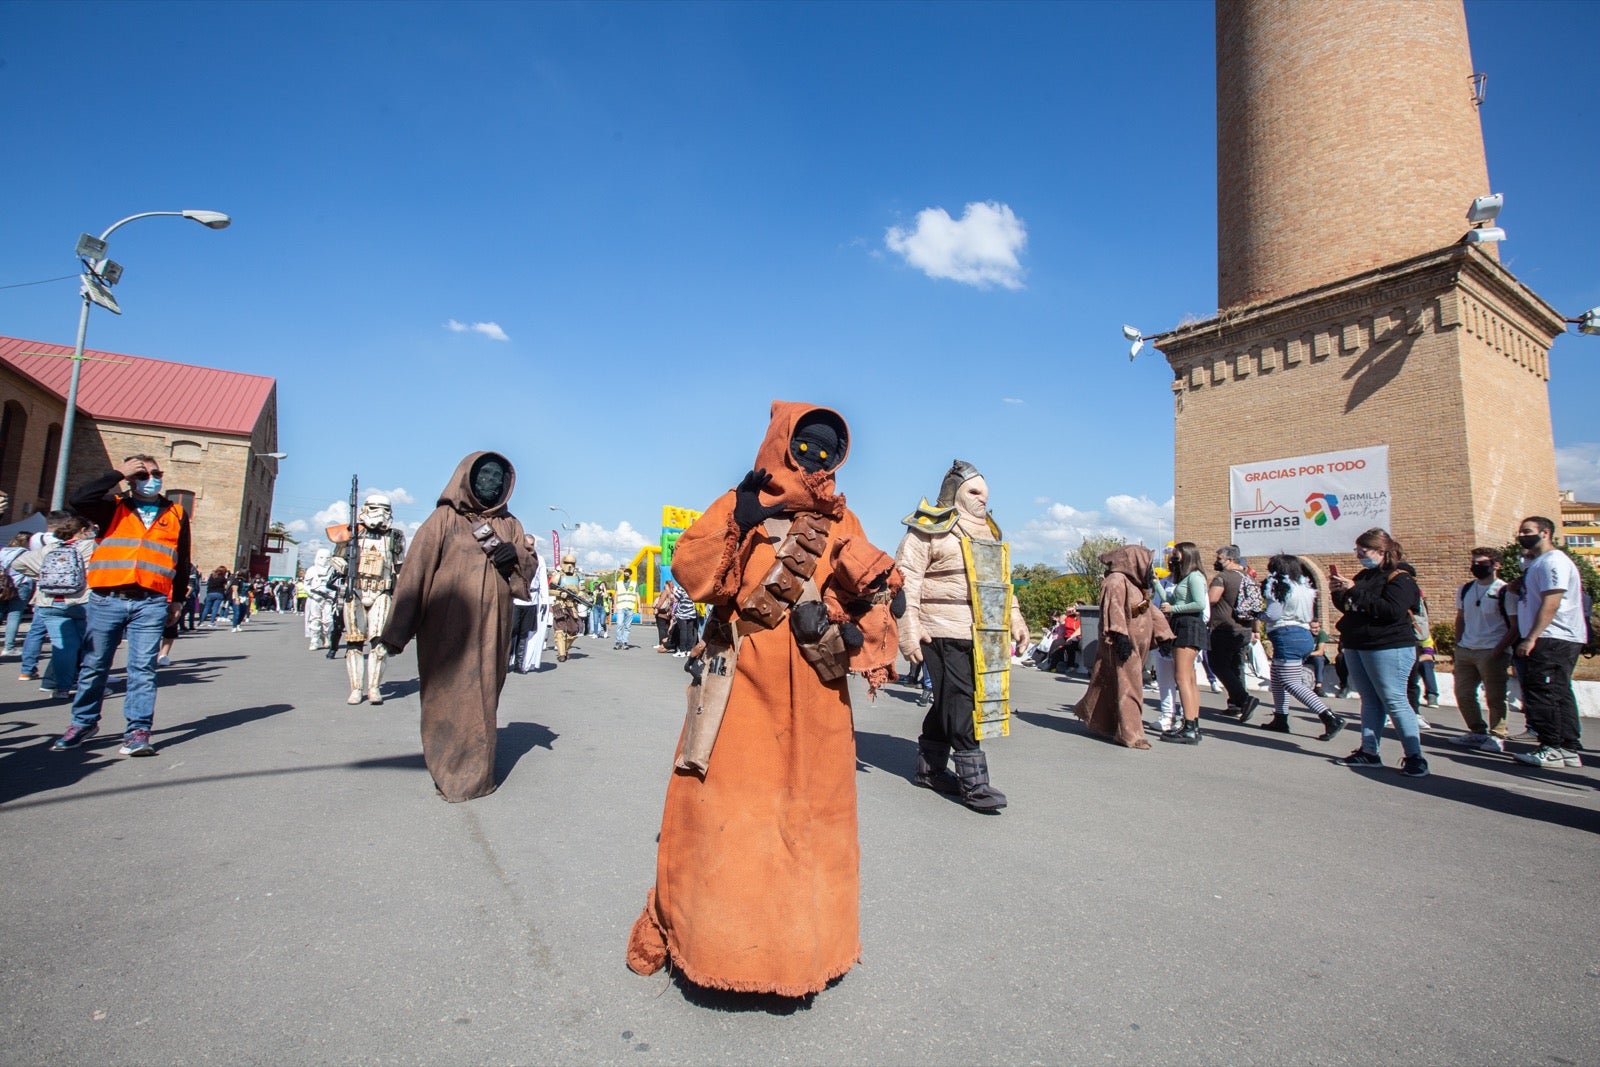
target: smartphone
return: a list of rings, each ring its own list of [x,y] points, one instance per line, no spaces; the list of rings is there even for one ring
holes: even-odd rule
[[[1337,577],[1339,573],[1336,564],[1330,562],[1328,570],[1329,575],[1332,576]]]

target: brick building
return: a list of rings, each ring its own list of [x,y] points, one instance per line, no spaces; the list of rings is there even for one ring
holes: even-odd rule
[[[185,503],[192,516],[192,557],[200,568],[247,569],[262,549],[270,515],[277,459],[276,385],[272,378],[86,349],[80,378],[78,412],[68,470],[68,491],[114,466],[129,454],[146,453],[162,460],[166,494]],[[0,489],[11,493],[11,511],[0,520],[9,524],[48,508],[54,484],[73,348],[0,336]]]
[[[1467,208],[1489,189],[1462,4],[1457,0],[1219,0],[1216,11],[1218,81],[1218,316],[1152,338],[1172,366],[1176,430],[1175,526],[1179,537],[1198,541],[1205,555],[1231,539],[1230,465],[1346,449],[1389,445],[1391,525],[1434,597],[1457,581],[1470,545],[1506,543],[1522,515],[1555,511],[1557,491],[1547,383],[1549,347],[1565,327],[1559,314],[1500,265],[1493,244],[1467,244]]]
[[[1556,536],[1570,554],[1585,556],[1593,566],[1600,568],[1600,502],[1587,502],[1578,500],[1575,492],[1564,490],[1561,494],[1560,528]]]

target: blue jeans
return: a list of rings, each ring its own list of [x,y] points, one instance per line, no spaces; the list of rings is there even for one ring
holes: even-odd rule
[[[1421,756],[1421,747],[1416,715],[1407,699],[1406,688],[1416,653],[1414,645],[1400,648],[1377,650],[1344,649],[1343,656],[1348,665],[1350,681],[1361,697],[1362,749],[1370,753],[1377,753],[1385,718],[1392,716],[1400,734],[1403,750],[1407,756]]]
[[[206,593],[201,619],[202,623],[209,623],[219,616],[224,602],[223,593],[211,591]]]
[[[27,599],[21,595],[11,600],[0,603],[0,612],[5,615],[4,648],[8,652],[16,648],[16,636],[25,609],[27,605]]]
[[[602,605],[596,604],[591,608],[590,619],[591,636],[604,636],[606,614]]]
[[[36,618],[30,625],[23,643],[21,655],[21,674],[31,674],[36,672],[41,654],[46,633],[45,627],[38,625]]]
[[[55,691],[65,691],[75,688],[80,662],[80,653],[86,626],[86,606],[81,604],[65,606],[39,606],[34,609],[34,625],[43,627],[50,637],[52,647],[49,678]]]
[[[617,610],[614,615],[614,621],[615,625],[614,638],[617,643],[624,645],[628,645],[633,615],[632,610]]]
[[[78,691],[72,705],[72,724],[84,728],[99,722],[107,678],[117,649],[125,634],[128,640],[127,681],[123,710],[127,730],[152,728],[156,694],[156,660],[170,602],[164,597],[154,596],[135,601],[91,592],[87,608],[87,628],[83,659],[78,678]]]

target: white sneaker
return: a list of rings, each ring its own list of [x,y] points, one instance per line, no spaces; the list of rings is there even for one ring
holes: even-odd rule
[[[1431,723],[1422,716],[1419,711],[1416,715],[1417,726],[1419,730],[1432,729]]]
[[[1174,727],[1174,720],[1170,717],[1160,717],[1157,724],[1159,732],[1164,733],[1168,732]]]
[[[1531,766],[1545,768],[1553,768],[1567,766],[1581,767],[1581,758],[1577,753],[1550,746],[1542,746],[1532,752],[1516,754],[1514,758],[1519,762]]]
[[[1482,751],[1496,753],[1505,753],[1504,744],[1500,738],[1492,736],[1485,736],[1484,740],[1476,747]]]
[[[162,655],[164,656],[158,656],[157,663],[157,667],[166,667],[171,665],[170,657]]]
[[[1482,748],[1483,742],[1489,739],[1488,735],[1481,733],[1469,733],[1446,739],[1449,743],[1464,747]]]
[[[1209,684],[1211,693],[1215,694],[1221,692],[1221,687],[1218,681],[1211,681]]]

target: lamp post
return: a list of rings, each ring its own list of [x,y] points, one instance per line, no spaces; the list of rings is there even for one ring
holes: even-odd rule
[[[575,528],[572,522],[571,517],[564,508],[554,505],[549,505],[548,510],[561,513],[568,520],[562,524],[562,529],[570,530]]]
[[[66,482],[76,415],[76,405],[90,305],[103,293],[101,276],[97,268],[86,261],[90,273],[84,276],[81,294],[82,303],[69,384],[54,486],[52,491],[51,510],[60,510],[64,505]],[[108,238],[114,231],[129,222],[146,217],[168,216],[189,218],[211,229],[220,230],[231,225],[231,218],[223,213],[204,210],[189,209],[180,211],[145,212],[123,218],[106,229],[96,241],[85,236],[79,245],[80,251],[92,247],[97,262],[104,262],[105,245]]]

